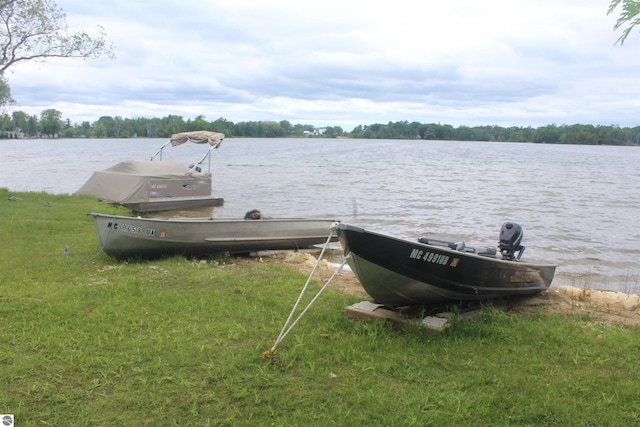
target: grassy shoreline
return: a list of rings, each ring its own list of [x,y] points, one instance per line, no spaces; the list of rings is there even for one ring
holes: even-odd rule
[[[487,307],[474,322],[454,322],[452,327],[440,334],[411,329],[396,331],[387,325],[354,323],[343,314],[344,307],[363,299],[328,289],[280,346],[277,358],[265,361],[260,355],[272,346],[307,276],[293,268],[275,263],[242,263],[231,257],[212,258],[203,262],[182,257],[134,262],[117,261],[100,252],[89,211],[127,214],[126,210],[104,205],[91,198],[41,193],[15,193],[0,189],[0,214],[3,238],[0,247],[0,342],[4,343],[0,358],[0,413],[16,415],[16,425],[381,425],[631,425],[640,423],[640,396],[638,358],[640,351],[640,328],[600,324],[588,315],[568,316],[539,310],[532,314],[518,315]],[[67,246],[72,256],[64,257]]]

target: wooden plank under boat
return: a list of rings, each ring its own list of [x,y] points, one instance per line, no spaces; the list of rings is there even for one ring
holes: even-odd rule
[[[397,238],[342,223],[337,225],[337,233],[346,255],[350,255],[349,264],[362,285],[375,302],[391,307],[414,305],[426,305],[514,296],[534,295],[549,288],[555,272],[556,265],[528,263],[499,254],[491,256],[465,250],[463,245],[443,245],[441,240],[431,244]]]
[[[149,218],[131,217],[89,212],[93,219],[99,243],[106,254],[119,258],[135,257],[146,258],[175,254],[205,255],[224,252],[239,253],[273,249],[301,249],[324,243],[328,240],[337,221],[333,219],[321,218],[280,218],[255,220],[230,218],[221,219],[213,218]],[[332,240],[338,240],[334,233]]]

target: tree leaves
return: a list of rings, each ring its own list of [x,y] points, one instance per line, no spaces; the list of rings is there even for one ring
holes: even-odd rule
[[[622,11],[614,27],[614,30],[618,30],[624,25],[628,23],[630,25],[623,30],[621,35],[616,42],[616,45],[619,41],[622,46],[634,27],[640,24],[640,1],[634,0],[612,0],[606,15],[613,13],[618,6],[622,4]]]

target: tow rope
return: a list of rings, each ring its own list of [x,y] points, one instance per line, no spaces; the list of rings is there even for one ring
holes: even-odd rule
[[[301,300],[304,295],[313,276],[321,261],[325,251],[334,235],[337,223],[331,227],[331,232],[321,251],[319,256],[289,315],[271,349],[262,353],[262,359],[269,359],[277,354],[277,347],[314,303],[337,275],[347,263],[351,256],[350,254],[344,257],[342,262],[332,275],[316,294],[293,322],[291,320],[298,309]]]

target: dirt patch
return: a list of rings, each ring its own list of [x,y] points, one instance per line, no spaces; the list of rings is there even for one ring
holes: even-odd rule
[[[532,313],[542,310],[548,313],[578,316],[587,315],[596,322],[604,324],[620,324],[626,326],[640,326],[640,311],[638,307],[626,305],[619,301],[629,299],[629,295],[610,292],[603,293],[566,287],[551,289],[538,296],[514,299],[507,303],[507,309],[517,313]],[[255,257],[234,258],[234,265],[248,266],[272,262],[288,266],[296,269],[308,276],[318,261],[312,254],[301,252],[285,252],[266,253]],[[361,286],[354,274],[347,266],[334,277],[329,287],[349,295],[361,296],[365,300],[371,299]],[[316,269],[313,276],[315,281],[324,284],[334,273],[339,264],[330,263],[323,259]]]

